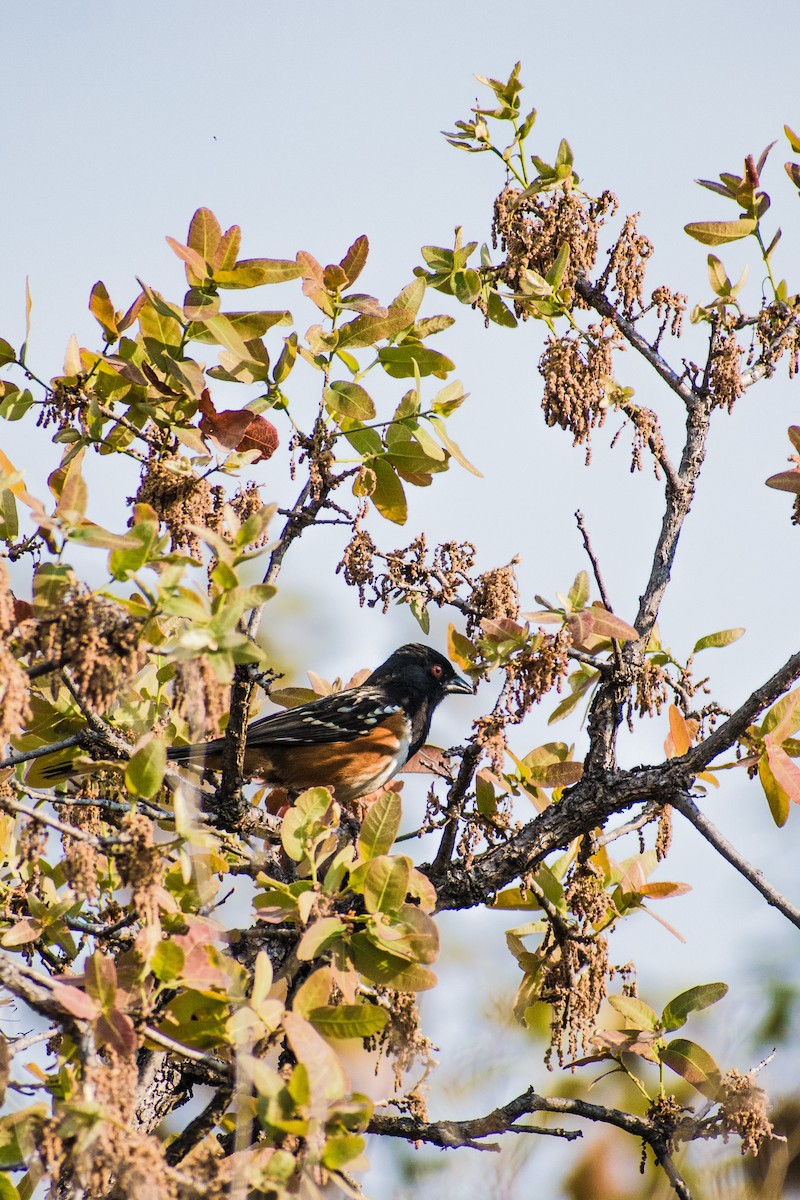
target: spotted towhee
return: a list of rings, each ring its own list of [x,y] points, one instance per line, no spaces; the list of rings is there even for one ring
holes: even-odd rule
[[[330,786],[343,804],[378,790],[395,775],[426,741],[434,711],[448,693],[473,693],[473,687],[455,672],[443,655],[418,643],[400,647],[360,685],[281,712],[271,714],[250,724],[246,731],[244,774],[295,794],[312,786]],[[169,749],[168,758],[215,771],[221,768],[225,737],[204,743]]]

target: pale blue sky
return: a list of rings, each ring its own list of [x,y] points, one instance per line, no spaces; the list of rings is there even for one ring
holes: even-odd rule
[[[3,120],[3,235],[0,241],[0,335],[18,345],[22,338],[24,279],[29,275],[34,305],[29,363],[46,377],[59,373],[69,335],[98,340],[86,306],[91,285],[102,277],[119,308],[134,299],[136,274],[168,294],[182,295],[183,275],[163,236],[182,238],[195,207],[209,205],[225,225],[240,223],[248,255],[291,257],[301,248],[334,262],[359,233],[370,237],[371,260],[359,286],[387,301],[409,280],[423,243],[449,244],[455,224],[480,242],[488,238],[492,199],[502,182],[494,158],[457,154],[440,137],[480,94],[473,73],[504,75],[521,58],[527,100],[540,111],[531,149],[551,160],[562,135],[569,139],[589,192],[611,187],[657,246],[649,281],[689,292],[690,304],[709,298],[704,250],[681,232],[686,221],[731,216],[723,201],[696,187],[693,178],[741,168],[742,157],[779,138],[765,183],[784,234],[778,269],[797,272],[800,204],[781,167],[788,155],[782,123],[800,128],[796,59],[799,19],[793,5],[727,2],[506,4],[411,0],[401,6],[350,0],[323,3],[41,2],[4,7]],[[629,476],[625,448],[609,453],[601,430],[589,471],[567,435],[544,431],[539,409],[540,329],[485,331],[476,315],[437,295],[427,299],[425,312],[450,311],[459,321],[436,345],[453,359],[472,398],[452,422],[452,433],[486,474],[483,483],[455,470],[414,501],[406,531],[373,522],[373,534],[384,549],[407,543],[422,523],[432,538],[469,538],[487,567],[521,553],[525,607],[535,607],[532,594],[562,592],[585,564],[572,513],[582,508],[600,555],[615,609],[633,617],[660,517],[661,491],[649,471]],[[698,635],[720,627],[745,625],[749,634],[735,648],[706,658],[732,707],[796,649],[798,531],[789,526],[789,499],[762,486],[790,452],[785,426],[797,420],[798,392],[787,384],[784,364],[779,379],[742,400],[732,419],[718,418],[694,518],[686,529],[662,628],[665,641],[684,654]],[[354,597],[330,579],[341,543],[320,531],[287,568],[286,585],[311,592],[313,600],[276,635],[303,640],[297,658],[328,674],[349,673],[417,634],[408,614],[358,613]],[[781,922],[707,854],[694,834],[681,832],[668,876],[695,876],[694,896],[663,906],[668,918],[693,935],[668,968],[680,983],[732,972],[732,942],[712,907],[716,896],[747,911],[735,927],[759,942],[766,971],[786,949]],[[759,794],[738,777],[708,802],[711,816],[749,847],[775,880],[793,886],[797,814],[782,833],[771,829]],[[626,357],[617,364],[621,383],[634,382],[640,401],[662,413],[668,437],[680,434],[679,403]],[[37,486],[56,460],[45,438],[23,445],[19,426],[0,427],[0,445]],[[660,989],[671,940],[653,926],[648,969]],[[464,739],[465,708],[452,701],[437,726],[441,740]],[[658,756],[666,729],[662,720],[630,750],[631,762]],[[291,498],[274,462],[257,468],[268,498]],[[295,293],[275,291],[232,298],[296,308]],[[522,750],[554,736],[534,714]],[[671,358],[703,353],[691,331]],[[720,255],[737,275],[747,251],[737,247]],[[115,497],[93,472],[106,518]],[[757,296],[762,278],[752,257],[751,286]],[[642,931],[631,922],[629,954]],[[447,1050],[447,1017],[436,1032]]]

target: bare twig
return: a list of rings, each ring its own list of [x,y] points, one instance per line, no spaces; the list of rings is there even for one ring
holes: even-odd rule
[[[663,806],[656,802],[650,802],[644,806],[639,816],[624,824],[616,827],[608,832],[593,839],[592,845],[598,849],[630,833],[637,832],[655,819],[661,810]]]
[[[585,550],[592,566],[593,572],[602,602],[607,611],[614,612],[611,603],[605,588],[597,557],[594,552],[582,512],[576,509],[575,516],[578,528],[581,534]],[[623,665],[620,644],[617,639],[612,639],[613,654],[618,669],[622,669]]]
[[[605,588],[598,560],[593,550],[582,512],[576,509],[575,516],[578,529],[581,534],[585,550],[590,561],[602,602],[607,611],[614,612],[611,603]]]
[[[673,807],[685,817],[717,851],[729,863],[764,897],[769,905],[777,909],[794,925],[800,929],[800,910],[765,880],[761,872],[745,859],[702,812],[688,795],[676,797],[672,802]]]

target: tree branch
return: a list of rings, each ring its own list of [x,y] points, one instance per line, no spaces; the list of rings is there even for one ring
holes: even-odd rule
[[[531,1089],[483,1117],[471,1120],[428,1122],[409,1117],[373,1116],[366,1132],[413,1141],[424,1141],[444,1148],[467,1147],[478,1149],[499,1149],[495,1146],[482,1146],[479,1141],[486,1137],[509,1132],[547,1134],[571,1140],[583,1136],[579,1130],[550,1129],[537,1126],[516,1124],[520,1117],[540,1112],[574,1116],[591,1121],[609,1124],[647,1142],[667,1175],[679,1200],[692,1200],[691,1192],[675,1166],[669,1151],[669,1131],[654,1120],[584,1101],[565,1098],[541,1096]]]
[[[580,297],[601,315],[612,321],[626,340],[650,365],[662,379],[687,405],[694,401],[694,393],[690,384],[673,370],[666,361],[636,329],[634,325],[623,317],[601,289],[597,288],[584,276],[579,276],[574,286]]]
[[[720,754],[733,746],[761,712],[782,696],[794,681],[800,678],[800,651],[791,657],[773,676],[751,694],[748,698],[728,719],[706,738],[680,758],[671,761],[673,766],[683,768],[694,774],[701,772]]]

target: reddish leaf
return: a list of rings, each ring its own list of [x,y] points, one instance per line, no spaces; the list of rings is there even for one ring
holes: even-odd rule
[[[657,1062],[658,1058],[652,1044],[659,1039],[659,1035],[656,1031],[638,1030],[604,1030],[595,1032],[589,1039],[592,1043],[612,1051],[616,1054],[623,1053],[633,1053],[652,1062]]]
[[[766,754],[773,777],[790,800],[795,803],[800,803],[800,769],[785,752],[782,747],[773,741],[772,735],[768,734],[764,739]]]
[[[95,1000],[73,985],[58,983],[54,983],[52,987],[53,995],[56,1000],[65,1010],[78,1019],[94,1019],[98,1013],[98,1005]]]
[[[259,457],[253,461],[260,462],[269,459],[274,453],[279,443],[278,433],[276,427],[261,415],[254,415],[245,431],[244,435],[236,448],[240,453],[255,449],[259,451]]]
[[[525,640],[529,628],[507,617],[501,617],[496,619],[483,618],[480,623],[482,632],[489,640],[499,642],[510,639],[519,640]]]
[[[669,707],[668,713],[670,730],[664,744],[665,753],[667,758],[680,757],[687,753],[700,725],[696,720],[687,720],[674,704]]]
[[[602,637],[606,637],[623,641],[638,640],[639,634],[634,627],[607,610],[601,605],[594,603],[589,611],[593,619],[593,632]]]
[[[26,601],[18,599],[14,596],[13,600],[14,608],[14,617],[15,625],[17,625],[33,616],[33,610],[31,604]]]
[[[180,243],[175,239],[168,236],[165,239],[170,247],[174,252],[185,264],[187,268],[187,277],[190,283],[198,282],[204,279],[208,272],[203,256],[195,250]]]
[[[254,461],[259,462],[270,458],[278,446],[278,433],[274,425],[263,417],[255,414],[246,409],[217,411],[211,399],[208,389],[203,389],[199,403],[202,416],[198,427],[204,436],[212,439],[224,449],[241,451],[258,450],[260,456]]]
[[[797,494],[800,494],[800,467],[787,471],[781,472],[766,479],[766,485],[775,489]]]
[[[344,274],[348,286],[353,284],[360,274],[366,262],[369,248],[368,238],[364,235],[360,235],[349,248],[339,264]]]
[[[201,207],[194,214],[191,220],[187,238],[188,247],[199,255],[200,259],[205,263],[209,263],[213,261],[221,236],[221,228],[215,215],[209,208]]]
[[[99,1016],[93,1025],[98,1043],[108,1045],[115,1049],[120,1057],[132,1058],[138,1047],[138,1039],[131,1019],[117,1008],[113,1007]]]
[[[94,285],[91,291],[89,305],[90,310],[101,326],[109,341],[116,341],[118,336],[118,330],[115,311],[107,290],[103,282],[98,280]]]
[[[431,744],[424,744],[419,751],[408,760],[400,773],[411,773],[438,774],[443,771],[447,771],[449,761],[445,756],[445,751],[441,748]]]

